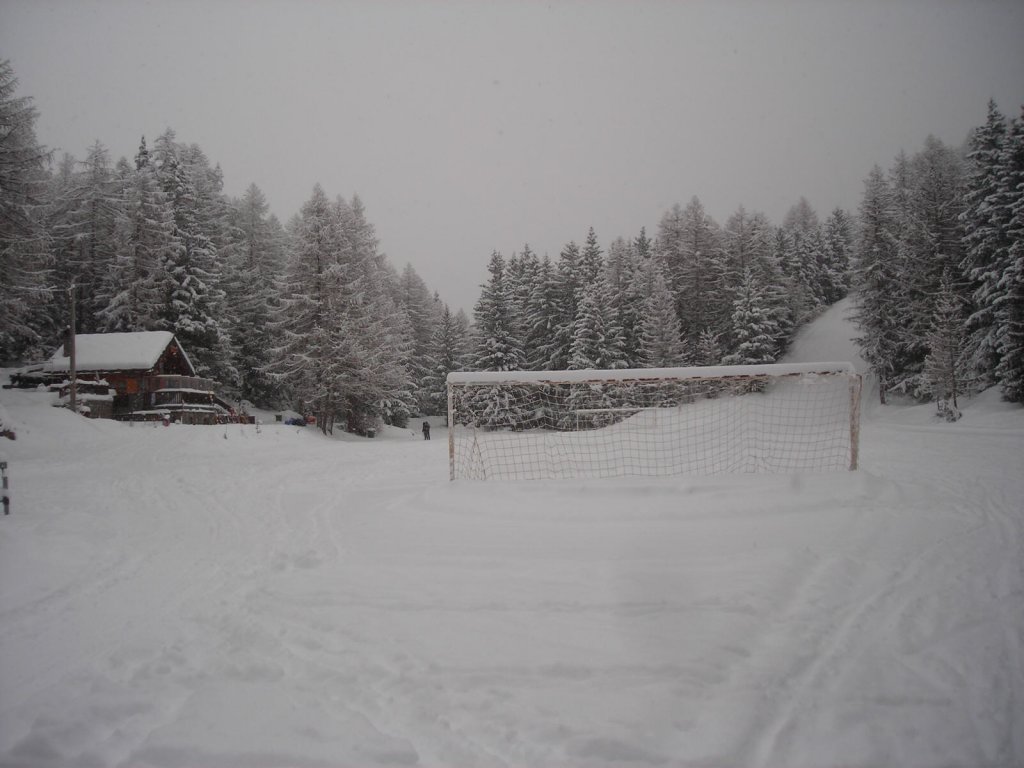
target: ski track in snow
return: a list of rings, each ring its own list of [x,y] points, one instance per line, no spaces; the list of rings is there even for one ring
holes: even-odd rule
[[[874,409],[864,423],[859,473],[449,484],[444,429],[430,443],[397,431],[376,440],[330,440],[311,430],[283,427],[149,427],[85,421],[49,407],[45,394],[4,391],[0,396],[20,436],[2,448],[11,464],[13,515],[0,523],[0,766],[212,766],[736,766],[1010,766],[1024,764],[1024,419],[1021,411],[984,397],[966,406],[962,423],[934,422],[927,407]]]

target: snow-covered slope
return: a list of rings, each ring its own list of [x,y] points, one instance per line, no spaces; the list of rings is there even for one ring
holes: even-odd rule
[[[968,403],[958,424],[936,422],[929,407],[880,408],[864,426],[860,472],[516,483],[448,483],[445,431],[436,427],[429,443],[410,431],[390,431],[386,439],[333,440],[294,426],[154,427],[87,421],[50,407],[48,394],[2,390],[0,401],[19,439],[2,441],[13,493],[12,516],[0,519],[0,765],[7,766],[566,766],[1008,766],[1024,764],[1024,412],[987,395]],[[799,339],[792,355],[835,361],[849,336],[835,308]]]
[[[792,346],[781,362],[792,363],[803,363],[823,361],[846,361],[852,363],[857,371],[863,373],[868,370],[868,366],[861,357],[857,346],[853,341],[856,331],[850,319],[853,310],[852,299],[848,297],[831,306],[814,321],[799,330]]]

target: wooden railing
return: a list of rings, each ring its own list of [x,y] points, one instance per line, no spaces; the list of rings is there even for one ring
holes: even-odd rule
[[[162,375],[149,378],[147,382],[147,388],[149,392],[183,391],[181,390],[215,393],[219,387],[215,380],[199,377],[172,375]]]

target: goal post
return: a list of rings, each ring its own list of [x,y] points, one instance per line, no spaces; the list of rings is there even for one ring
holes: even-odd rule
[[[858,463],[861,378],[850,363],[802,363],[649,369],[558,371],[458,372],[447,375],[450,479],[535,479],[694,475],[725,473],[775,473],[856,469]]]

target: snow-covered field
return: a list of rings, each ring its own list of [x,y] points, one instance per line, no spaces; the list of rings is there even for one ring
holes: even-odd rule
[[[936,422],[929,406],[866,409],[859,472],[577,481],[449,483],[445,431],[435,427],[432,442],[398,429],[374,440],[325,438],[313,430],[281,426],[153,427],[84,420],[50,407],[48,394],[2,390],[0,401],[19,438],[0,447],[9,464],[13,515],[0,519],[0,766],[324,767],[329,766],[1011,766],[1024,764],[1024,412],[987,393],[966,404],[959,424]],[[794,351],[833,361],[848,329],[832,310]]]

